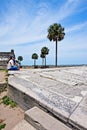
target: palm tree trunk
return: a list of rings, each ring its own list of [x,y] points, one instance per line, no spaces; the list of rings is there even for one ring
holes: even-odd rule
[[[56,41],[56,51],[55,58],[56,56],[55,63],[56,68],[57,66],[57,39]]]
[[[45,68],[46,66],[46,55],[45,57]]]
[[[34,68],[36,65],[36,59],[34,59]]]
[[[44,64],[44,58],[42,58],[42,67]]]

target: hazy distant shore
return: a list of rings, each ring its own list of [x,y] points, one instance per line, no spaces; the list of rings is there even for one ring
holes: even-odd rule
[[[59,65],[56,67],[71,67],[78,66],[76,67],[83,66],[87,66],[87,64],[72,64],[70,65]],[[56,66],[54,65],[45,65],[47,66],[40,65],[36,65],[36,68],[46,68],[44,67],[49,68],[54,68]],[[35,66],[32,65],[22,65],[22,68],[31,68]]]

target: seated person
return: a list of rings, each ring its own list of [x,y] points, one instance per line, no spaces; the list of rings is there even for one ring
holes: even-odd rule
[[[10,56],[10,58],[7,65],[7,69],[10,70],[19,70],[19,67],[14,63],[16,62],[14,62],[15,60],[14,56]]]

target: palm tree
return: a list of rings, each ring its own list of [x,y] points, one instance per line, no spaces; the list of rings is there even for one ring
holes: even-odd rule
[[[18,56],[18,61],[20,65],[21,63],[22,60],[23,62],[23,57],[22,56]]]
[[[58,41],[62,41],[60,40],[64,39],[64,34],[65,36],[64,29],[61,25],[61,24],[54,23],[54,24],[49,26],[48,31],[47,39],[48,38],[51,42],[52,40],[56,42],[56,56],[55,60],[56,58],[55,62],[55,66],[57,66],[57,45]]]
[[[41,54],[44,56],[45,60],[45,67],[46,65],[46,55],[50,54],[49,53],[49,49],[47,47],[43,47],[41,50]]]
[[[42,67],[44,65],[44,61],[45,55],[41,53],[40,56],[42,59]]]
[[[37,53],[33,53],[32,55],[32,59],[34,59],[34,68],[36,65],[36,61],[38,58],[38,54]]]

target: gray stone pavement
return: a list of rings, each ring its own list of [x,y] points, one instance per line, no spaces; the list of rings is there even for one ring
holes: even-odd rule
[[[86,130],[87,129],[87,125],[85,121],[86,120],[87,120],[87,78],[87,66],[80,66],[76,67],[64,67],[58,68],[40,69],[36,69],[22,70],[14,72],[9,72],[14,74],[14,75],[9,77],[9,85],[13,86],[20,90],[36,99],[42,105],[47,109],[50,111],[59,118],[65,121],[66,122],[68,122],[74,126],[82,130]]]

